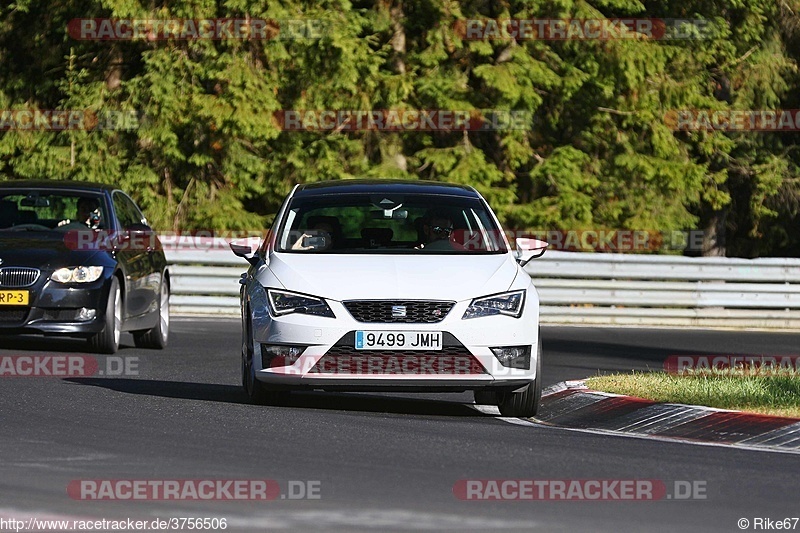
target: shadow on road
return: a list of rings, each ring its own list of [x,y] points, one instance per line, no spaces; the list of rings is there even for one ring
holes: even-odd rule
[[[720,350],[712,351],[697,349],[690,350],[666,347],[644,346],[635,344],[615,343],[608,342],[565,339],[552,339],[543,338],[543,349],[545,353],[551,352],[575,354],[598,358],[603,357],[633,359],[641,363],[656,362],[655,366],[660,368],[666,358],[673,355],[712,355],[720,353]]]
[[[51,336],[45,337],[33,335],[9,336],[0,335],[0,347],[4,350],[37,351],[35,352],[81,353],[92,354],[86,340],[81,338],[71,337]],[[131,345],[126,345],[121,342],[119,348],[121,351],[134,347]],[[125,341],[125,333],[121,339]]]
[[[792,345],[793,338],[782,337],[777,347],[763,341],[763,333],[702,330],[575,328],[553,326],[542,328],[544,358],[543,363],[543,385],[548,386],[564,380],[575,380],[603,374],[636,371],[663,371],[665,362],[670,356],[731,354],[736,355],[756,355],[779,354],[785,349],[780,345]]]
[[[247,404],[246,398],[241,391],[241,387],[230,385],[157,380],[132,379],[125,378],[66,378],[62,381],[83,385],[98,387],[124,393],[151,396],[189,400],[198,400],[227,403]]]
[[[287,405],[278,408],[288,408],[397,414],[457,417],[491,417],[460,402],[365,394],[330,392],[296,392],[291,395]],[[129,394],[153,396],[185,400],[196,400],[235,404],[250,405],[240,386],[230,385],[157,380],[102,378],[67,378],[62,381],[88,386],[98,387]],[[255,408],[269,409],[271,407],[251,406]]]
[[[464,403],[445,400],[435,400],[366,394],[309,392],[293,394],[289,405],[299,408],[381,413],[457,417],[485,417],[489,416],[473,409]]]

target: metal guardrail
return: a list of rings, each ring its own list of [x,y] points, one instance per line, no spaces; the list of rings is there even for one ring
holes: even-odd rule
[[[766,258],[762,259],[698,258],[666,256],[564,252],[551,251],[527,264],[526,270],[532,277],[541,297],[541,322],[555,324],[681,326],[774,329],[800,329],[800,259]],[[166,251],[172,274],[172,308],[174,313],[185,315],[238,315],[239,278],[248,266],[243,260],[233,255],[222,238],[193,242],[180,248]]]

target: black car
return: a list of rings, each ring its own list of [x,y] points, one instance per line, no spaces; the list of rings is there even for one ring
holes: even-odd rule
[[[118,349],[121,331],[131,331],[136,346],[160,349],[167,345],[169,333],[169,275],[166,259],[158,238],[133,200],[124,192],[113,186],[82,182],[10,180],[0,183],[0,335],[35,334],[76,336],[87,338],[91,349],[103,353],[113,353]]]

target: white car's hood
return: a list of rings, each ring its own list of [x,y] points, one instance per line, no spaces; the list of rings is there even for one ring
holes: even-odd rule
[[[460,301],[508,290],[517,275],[517,265],[510,254],[484,255],[378,255],[352,254],[328,255],[283,253],[271,255],[269,268],[286,289],[319,296],[339,301],[353,299],[423,299]]]

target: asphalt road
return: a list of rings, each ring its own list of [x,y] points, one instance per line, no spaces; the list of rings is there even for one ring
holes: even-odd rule
[[[273,529],[367,531],[437,530],[514,531],[739,531],[739,518],[779,518],[800,516],[798,501],[800,456],[584,433],[527,423],[517,424],[471,408],[468,394],[435,395],[299,393],[287,408],[246,405],[239,388],[239,323],[227,320],[175,321],[170,347],[162,352],[137,350],[127,334],[118,356],[138,365],[138,375],[107,376],[119,360],[97,359],[107,375],[84,378],[22,377],[0,379],[0,518],[42,516],[119,519],[124,518],[225,517],[230,531],[269,531]],[[800,334],[745,332],[544,327],[544,385],[614,370],[660,368],[665,356],[677,354],[798,354]],[[671,492],[675,481],[693,481],[705,488],[705,499],[645,501],[462,501],[454,496],[453,485],[464,479],[661,480]],[[319,487],[319,499],[259,501],[86,501],[73,499],[66,490],[71,481],[88,479],[115,480],[210,479],[275,479],[284,496],[304,482]],[[0,356],[85,354],[84,344],[74,340],[0,337]]]

